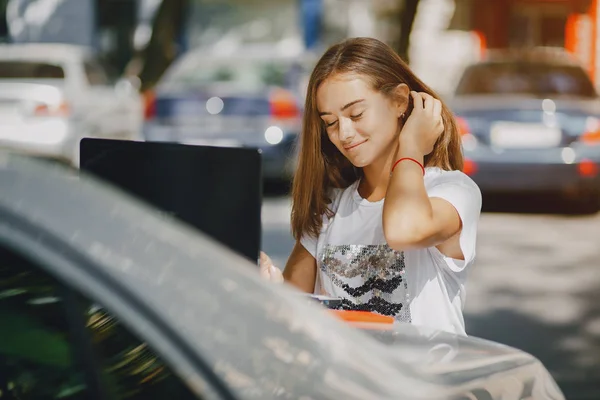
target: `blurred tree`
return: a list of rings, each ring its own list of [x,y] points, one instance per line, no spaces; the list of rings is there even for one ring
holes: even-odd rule
[[[139,59],[139,77],[141,81],[141,90],[144,91],[153,86],[168,67],[176,58],[180,52],[179,44],[181,43],[182,31],[184,29],[186,12],[190,4],[190,0],[163,0],[160,5],[157,11],[153,22],[151,38],[146,47],[141,53]]]
[[[404,6],[403,6],[399,16],[400,20],[400,32],[396,49],[399,55],[409,64],[409,57],[410,37],[417,12],[419,0],[403,0]]]
[[[6,42],[9,40],[8,23],[6,13],[6,9],[8,4],[8,0],[0,0],[0,42]]]
[[[96,34],[101,36],[108,33],[112,40],[107,49],[101,45],[100,50],[105,60],[116,74],[121,74],[123,70],[133,55],[133,46],[132,39],[136,24],[137,0],[96,0],[96,26],[97,30]]]

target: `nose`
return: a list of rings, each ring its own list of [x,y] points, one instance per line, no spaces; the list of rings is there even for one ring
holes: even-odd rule
[[[352,141],[355,136],[355,131],[351,120],[347,118],[339,118],[339,138],[342,143],[348,143]]]

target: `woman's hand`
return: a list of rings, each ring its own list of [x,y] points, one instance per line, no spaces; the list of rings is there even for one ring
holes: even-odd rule
[[[405,123],[399,137],[400,151],[404,147],[408,147],[417,151],[424,156],[432,152],[435,144],[437,140],[444,131],[444,126],[442,116],[442,103],[427,93],[411,91],[414,106],[412,111]]]
[[[260,274],[263,278],[272,282],[279,283],[283,283],[284,279],[282,273],[278,268],[274,266],[273,262],[267,254],[261,251],[260,256]]]

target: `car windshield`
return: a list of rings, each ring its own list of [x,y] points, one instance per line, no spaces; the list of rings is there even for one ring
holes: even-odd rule
[[[492,125],[500,121],[511,121],[516,123],[529,124],[542,124],[550,127],[555,126],[559,127],[565,133],[571,136],[576,137],[583,134],[598,123],[598,118],[587,114],[587,113],[571,111],[565,112],[556,112],[552,114],[545,113],[540,110],[530,110],[514,108],[515,109],[485,110],[460,111],[460,115],[467,123],[472,133],[484,135],[491,130]]]
[[[57,65],[48,63],[31,61],[8,61],[0,61],[0,79],[65,79],[65,74],[63,68]]]
[[[517,94],[527,94],[537,96],[573,96],[587,98],[596,98],[597,94],[591,81],[583,69],[577,66],[563,65],[554,65],[545,63],[517,62],[488,63],[472,66],[466,70],[456,90],[457,95]]]
[[[296,80],[295,75],[303,72],[302,66],[291,63],[274,61],[254,61],[232,60],[225,62],[214,63],[198,62],[184,62],[166,78],[165,84],[171,86],[191,85],[196,86],[204,86],[216,84],[225,84],[245,89],[257,89],[271,86],[288,87]]]

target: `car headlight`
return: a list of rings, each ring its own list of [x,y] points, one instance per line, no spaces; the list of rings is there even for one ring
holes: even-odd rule
[[[586,144],[592,145],[596,145],[600,144],[600,120],[595,117],[588,117],[586,121],[586,126],[585,131],[580,137],[580,141]]]
[[[471,132],[470,126],[465,118],[459,116],[455,116],[457,127],[461,136],[463,147],[464,150],[469,151],[473,150],[476,148],[478,140]]]
[[[465,134],[464,133],[461,137],[464,150],[469,151],[470,151],[474,150],[477,146],[478,142],[477,138],[473,135],[469,133]]]
[[[276,126],[269,126],[265,131],[264,135],[265,139],[269,144],[274,145],[278,144],[283,140],[284,134],[283,130],[280,127]]]

